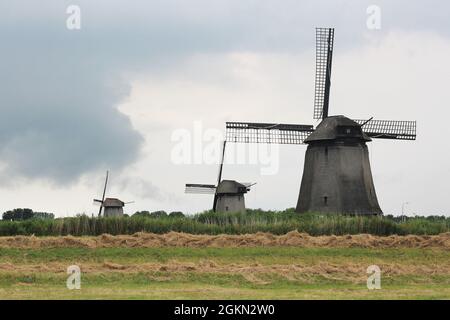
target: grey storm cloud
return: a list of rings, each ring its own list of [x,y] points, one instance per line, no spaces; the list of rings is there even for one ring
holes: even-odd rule
[[[128,118],[117,110],[117,105],[129,94],[130,88],[98,61],[87,56],[70,54],[73,49],[66,43],[61,44],[66,48],[53,51],[50,45],[33,43],[32,46],[25,41],[16,47],[6,48],[6,60],[2,64],[0,96],[2,115],[0,119],[0,161],[4,164],[3,174],[24,176],[30,178],[46,178],[58,183],[73,181],[82,174],[103,167],[120,168],[136,158],[143,139],[132,127]]]
[[[315,26],[339,26],[342,47],[363,39],[366,15],[365,10],[371,1],[255,1],[119,1],[4,1],[0,6],[0,46],[1,50],[0,71],[0,168],[2,175],[42,178],[61,183],[74,181],[83,174],[101,168],[121,169],[138,158],[143,138],[132,126],[130,120],[116,108],[130,93],[130,75],[142,72],[156,73],[164,69],[176,68],[178,61],[196,52],[223,51],[306,50],[302,44],[309,44],[314,36],[311,30]],[[438,6],[448,6],[442,1],[422,1],[412,4],[407,1],[399,1],[392,5],[387,1],[378,1],[383,11],[383,25],[387,27],[432,29],[443,34],[448,33],[446,9],[434,10]],[[73,4],[79,5],[81,9],[82,29],[70,32],[66,27],[66,7]],[[345,11],[350,4],[353,10]]]

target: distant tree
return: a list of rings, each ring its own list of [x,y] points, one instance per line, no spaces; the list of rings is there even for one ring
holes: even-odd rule
[[[448,217],[446,218],[443,214],[442,216],[436,215],[431,215],[424,218],[428,219],[426,220],[436,221],[450,219],[450,217]]]
[[[152,212],[146,211],[138,211],[133,214],[132,217],[146,217],[157,218],[161,218],[168,217],[168,215],[165,211],[161,210]],[[182,214],[181,211],[180,213]]]
[[[5,220],[10,220],[8,221],[14,220],[14,212],[10,210],[5,212],[2,215],[2,219]]]
[[[150,212],[148,211],[139,211],[135,212],[132,216],[133,217],[150,217]]]
[[[182,218],[186,216],[181,212],[179,211],[173,211],[175,212],[170,212],[169,217],[174,218]]]
[[[54,215],[53,213],[41,212],[34,212],[33,214],[33,218],[40,219],[54,219]]]
[[[33,213],[32,209],[26,208],[15,208],[17,209],[10,210],[3,213],[2,218],[4,220],[11,220],[15,221],[20,220],[25,220],[33,218]]]
[[[158,211],[155,211],[151,213],[150,214],[151,217],[156,218],[161,218],[166,217],[168,216],[166,212],[162,210]]]

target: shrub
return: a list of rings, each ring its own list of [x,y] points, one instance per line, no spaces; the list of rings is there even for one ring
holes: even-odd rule
[[[148,211],[139,211],[135,212],[132,216],[133,217],[150,217],[150,212]]]
[[[184,218],[185,216],[182,212],[178,211],[173,211],[175,212],[170,212],[169,217],[172,218]]]
[[[161,210],[162,211],[155,211],[151,213],[150,212],[150,217],[157,218],[161,218],[166,217],[168,216],[166,212]]]

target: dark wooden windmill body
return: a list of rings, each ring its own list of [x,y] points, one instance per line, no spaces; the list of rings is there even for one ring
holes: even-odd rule
[[[243,213],[246,211],[244,194],[248,192],[253,184],[249,183],[241,183],[234,180],[222,180],[223,165],[225,154],[226,140],[223,144],[222,154],[217,181],[217,185],[203,184],[185,184],[185,192],[195,194],[214,194],[213,206],[212,210],[215,212],[238,212]]]
[[[311,125],[238,122],[226,122],[226,138],[227,142],[243,143],[307,144],[303,174],[296,209],[299,213],[313,212],[330,213],[362,214],[369,215],[382,214],[376,195],[370,166],[368,150],[366,143],[375,138],[385,139],[416,140],[416,121],[375,120],[353,120],[342,115],[334,116],[328,116],[334,36],[334,28],[316,28],[316,74],[315,89],[314,118],[322,120],[316,128]]]
[[[107,187],[109,176],[109,171],[107,171],[106,174],[105,182],[103,190],[102,199],[94,199],[94,204],[100,205],[98,214],[99,218],[102,214],[103,209],[103,217],[115,217],[119,216],[120,217],[124,215],[123,208],[126,204],[132,203],[135,201],[124,202],[117,198],[113,198],[107,197],[105,198]]]

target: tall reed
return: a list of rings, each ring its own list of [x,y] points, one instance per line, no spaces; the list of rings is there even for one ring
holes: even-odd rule
[[[269,232],[275,234],[282,234],[295,230],[313,235],[338,235],[366,233],[376,235],[404,235],[408,234],[425,235],[432,235],[446,232],[450,232],[450,217],[416,217],[399,219],[395,217],[376,217],[310,214],[302,215],[295,213],[292,208],[281,212],[257,210],[250,210],[246,213],[215,213],[209,211],[186,217],[164,217],[156,218],[139,216],[125,217],[111,217],[105,218],[89,217],[84,215],[70,218],[58,218],[53,220],[39,219],[20,221],[0,221],[0,236],[25,235],[48,236],[70,235],[77,236],[99,235],[106,233],[114,235],[123,234],[133,234],[137,232],[165,233],[173,231],[197,234],[238,234],[262,232]]]

